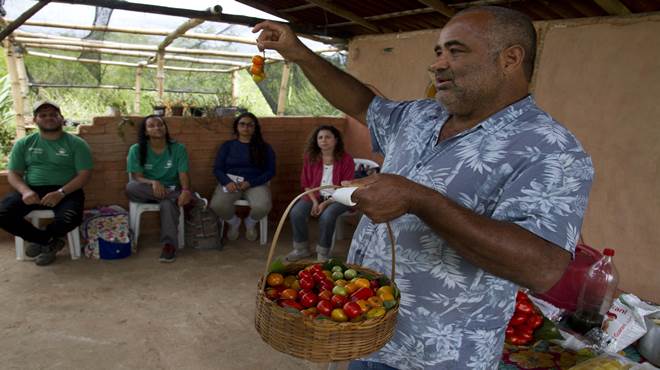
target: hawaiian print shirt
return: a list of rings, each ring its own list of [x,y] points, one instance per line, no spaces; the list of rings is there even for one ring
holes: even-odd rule
[[[476,126],[437,144],[440,129],[449,117],[448,112],[435,100],[396,102],[377,97],[370,103],[367,119],[374,149],[385,156],[382,172],[397,174],[435,190],[476,213],[498,220],[512,222],[572,253],[578,239],[594,173],[591,159],[571,133],[538,107],[532,97],[528,96],[498,112]],[[505,328],[514,310],[516,284],[489,273],[463,259],[438,235],[416,216],[408,214],[390,222],[396,239],[396,282],[401,291],[401,297],[397,330],[392,340],[366,360],[379,362],[401,369],[496,369],[502,352]],[[351,244],[348,261],[389,275],[391,270],[391,249],[385,224],[375,224],[363,216]]]

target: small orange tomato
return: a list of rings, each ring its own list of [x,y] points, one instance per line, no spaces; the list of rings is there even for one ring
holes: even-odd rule
[[[358,288],[358,286],[354,283],[349,283],[344,286],[346,289],[349,295],[356,291]]]
[[[263,73],[263,69],[262,66],[258,65],[252,65],[250,69],[250,73],[253,75],[258,75]]]
[[[355,302],[361,307],[362,313],[366,313],[370,308],[370,307],[367,301],[365,300],[359,300]]]
[[[269,288],[267,289],[266,290],[266,295],[269,299],[274,301],[275,300],[279,298],[279,292],[274,288]]]
[[[375,307],[377,308],[373,308],[366,313],[367,319],[371,319],[380,317],[384,316],[386,312],[385,308],[381,307]]]
[[[393,291],[393,287],[389,285],[385,285],[378,288],[376,292],[376,295],[381,295],[381,294],[386,292],[391,294],[395,293]]]
[[[378,297],[382,299],[384,301],[390,301],[394,300],[394,297],[392,293],[384,292],[378,295]]]
[[[298,279],[297,279],[291,284],[291,288],[297,291],[301,289],[300,287],[300,283]]]
[[[328,278],[326,279],[333,280],[332,277],[332,272],[328,270],[322,270],[323,274]]]
[[[369,297],[367,300],[368,305],[373,308],[382,307],[383,305],[383,301],[380,297],[372,296],[373,297]]]
[[[287,288],[291,288],[293,283],[296,279],[297,278],[293,275],[289,275],[284,278],[284,282],[283,283]]]
[[[263,65],[265,61],[265,58],[262,56],[260,55],[256,55],[252,57],[252,63],[256,65]]]
[[[278,286],[283,284],[284,282],[284,277],[279,273],[270,273],[267,278],[267,284],[270,286]]]
[[[359,288],[370,288],[370,283],[368,279],[364,278],[357,278],[356,280],[355,278],[354,284]]]
[[[332,310],[331,314],[331,318],[333,321],[340,322],[344,322],[348,321],[348,317],[344,311],[340,308],[336,308]]]
[[[342,279],[337,279],[339,280],[334,281],[334,283],[336,286],[340,286],[345,287],[347,284],[346,280]]]
[[[294,289],[289,288],[284,290],[280,293],[280,298],[284,299],[288,299],[295,300],[297,297],[297,291]]]

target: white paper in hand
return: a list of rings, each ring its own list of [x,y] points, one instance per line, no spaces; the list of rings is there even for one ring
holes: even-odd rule
[[[344,187],[335,190],[332,196],[333,199],[338,202],[347,206],[354,206],[357,204],[351,200],[351,196],[353,192],[358,188],[356,187]]]

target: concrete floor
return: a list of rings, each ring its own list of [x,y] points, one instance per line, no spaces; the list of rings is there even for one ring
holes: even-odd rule
[[[0,368],[6,369],[326,369],[328,365],[308,362],[277,352],[263,342],[253,326],[257,279],[264,269],[268,249],[243,239],[226,243],[223,251],[182,250],[173,264],[158,263],[160,249],[156,235],[148,235],[141,238],[139,252],[125,260],[108,261],[82,258],[76,261],[70,259],[66,247],[52,266],[40,267],[29,261],[16,261],[13,241],[0,240]],[[291,247],[291,237],[288,233],[281,238],[275,255],[284,255]],[[345,257],[349,240],[338,241],[333,256]],[[270,224],[269,246],[275,228]],[[346,363],[340,363],[338,369],[346,369]]]

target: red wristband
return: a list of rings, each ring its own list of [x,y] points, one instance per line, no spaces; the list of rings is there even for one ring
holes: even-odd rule
[[[182,193],[185,192],[190,193],[192,192],[188,189],[182,189],[181,191]]]

